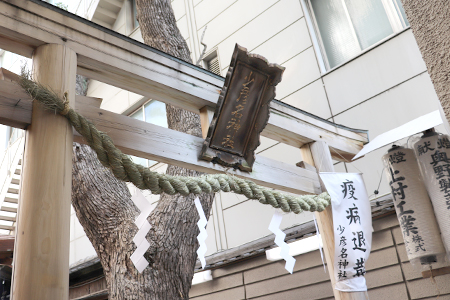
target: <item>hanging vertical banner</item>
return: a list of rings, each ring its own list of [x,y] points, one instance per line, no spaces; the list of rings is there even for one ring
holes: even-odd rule
[[[367,291],[365,276],[366,272],[365,267],[365,263],[369,256],[371,248],[372,238],[372,221],[370,204],[365,187],[363,179],[361,174],[349,173],[320,173],[320,177],[324,183],[327,190],[331,197],[335,243],[334,267],[336,282],[335,289],[347,292],[360,291]]]

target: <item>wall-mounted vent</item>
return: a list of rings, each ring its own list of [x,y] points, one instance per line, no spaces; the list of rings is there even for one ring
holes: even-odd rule
[[[221,75],[219,60],[216,52],[214,52],[213,55],[208,55],[206,59],[204,60],[206,65],[206,68],[210,71],[218,75]]]

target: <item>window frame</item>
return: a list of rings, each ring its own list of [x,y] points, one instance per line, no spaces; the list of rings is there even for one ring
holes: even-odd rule
[[[364,53],[372,49],[406,30],[410,28],[410,25],[406,25],[406,23],[395,0],[381,0],[382,3],[392,29],[393,33],[370,46],[364,49],[362,49],[356,34],[355,28],[349,14],[345,0],[340,0],[345,11],[346,18],[352,31],[352,35],[359,47],[359,53],[352,57],[333,67],[330,67],[329,61],[327,56],[313,8],[311,2],[312,0],[301,0],[301,2],[313,45],[316,52],[322,75],[338,68]]]

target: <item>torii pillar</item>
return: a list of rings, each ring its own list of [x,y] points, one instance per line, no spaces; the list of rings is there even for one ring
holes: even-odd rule
[[[332,286],[335,300],[368,300],[369,298],[367,291],[363,292],[343,292],[335,289],[334,259],[335,249],[334,231],[333,222],[333,217],[331,205],[329,205],[323,212],[315,212],[319,229],[322,239],[323,249]],[[334,172],[334,168],[329,148],[326,142],[321,141],[318,141],[305,145],[301,149],[302,157],[305,162],[316,167],[317,172]],[[326,189],[321,180],[321,186],[323,191],[326,191]]]
[[[27,128],[18,215],[14,256],[13,277],[13,299],[17,300],[44,299],[56,299],[61,300],[68,299],[69,293],[69,257],[70,229],[70,212],[72,177],[72,153],[73,137],[72,128],[65,117],[45,109],[36,100],[33,104],[32,120],[31,125]],[[52,44],[47,44],[38,47],[33,54],[33,79],[50,88],[62,98],[66,92],[71,106],[75,104],[75,89],[77,62],[76,53],[64,45]]]

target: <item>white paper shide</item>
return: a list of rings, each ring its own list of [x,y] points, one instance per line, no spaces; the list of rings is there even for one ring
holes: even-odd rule
[[[335,271],[336,284],[335,289],[348,292],[355,291],[367,291],[365,276],[366,272],[365,265],[370,253],[372,240],[372,222],[370,204],[361,174],[347,173],[321,173],[320,176],[325,185],[327,190],[331,197],[333,217],[335,244],[334,269]]]
[[[137,248],[130,258],[140,274],[149,265],[148,261],[143,256],[150,246],[150,244],[145,237],[151,228],[151,226],[146,219],[152,210],[152,206],[141,192],[136,187],[134,194],[131,199],[141,212],[139,216],[136,218],[135,223],[139,229],[133,240]]]
[[[198,258],[202,264],[202,268],[204,269],[206,265],[205,255],[207,251],[207,247],[205,242],[208,235],[206,230],[207,220],[200,201],[198,197],[194,199],[194,201],[196,208],[200,218],[198,222],[197,221],[197,225],[199,229],[199,234],[197,237],[198,243],[199,241],[199,247],[197,251]]]
[[[286,261],[285,268],[291,275],[293,273],[293,269],[295,265],[296,259],[295,260],[291,254],[290,256],[290,246],[284,241],[286,236],[286,235],[280,228],[281,223],[283,215],[279,210],[275,211],[269,226],[269,230],[275,234],[275,243],[280,249],[280,256]]]

